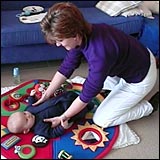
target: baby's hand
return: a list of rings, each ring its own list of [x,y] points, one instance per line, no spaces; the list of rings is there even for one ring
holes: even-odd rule
[[[30,96],[34,96],[36,92],[34,89],[32,91],[31,89]]]
[[[64,129],[67,129],[71,127],[73,123],[74,122],[68,123],[68,120],[65,121],[61,120],[61,124]]]

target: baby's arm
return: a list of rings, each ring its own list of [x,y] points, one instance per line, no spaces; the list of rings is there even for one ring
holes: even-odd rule
[[[37,92],[35,90],[31,90],[30,95],[28,98],[28,102],[30,106],[31,105],[36,102],[35,93]]]
[[[68,120],[65,121],[61,120],[61,126],[65,129],[67,129],[71,127],[72,126],[73,122],[68,123]]]
[[[36,92],[34,89],[32,91],[31,89],[30,96],[34,96]]]
[[[59,137],[63,135],[64,135],[66,128],[67,130],[70,126],[71,128],[71,124],[72,126],[73,122],[71,123],[69,123],[66,121],[64,122],[62,122],[64,123],[53,128],[51,128],[53,127],[49,128],[49,132],[48,133],[50,138],[54,138]]]

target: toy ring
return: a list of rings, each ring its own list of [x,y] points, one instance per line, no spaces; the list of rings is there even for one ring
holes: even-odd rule
[[[30,145],[22,145],[20,151],[18,153],[19,157],[23,159],[29,159],[33,157],[35,155],[36,151],[34,146]],[[25,154],[24,152],[23,154],[23,149],[25,149],[26,148],[30,148],[31,149],[30,153]]]
[[[18,101],[22,99],[23,98],[22,95],[16,92],[14,92],[9,95],[9,96],[12,100],[17,101],[18,99]]]
[[[13,111],[18,110],[20,106],[19,102],[18,102],[8,99],[4,100],[2,103],[2,107],[7,111]]]

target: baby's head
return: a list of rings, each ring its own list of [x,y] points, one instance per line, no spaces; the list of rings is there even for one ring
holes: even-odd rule
[[[35,116],[29,112],[28,111],[20,112],[19,112],[20,111],[16,112],[10,115],[9,119],[8,117],[7,126],[8,130],[12,133],[24,133],[24,134],[28,133],[33,126],[35,122]]]

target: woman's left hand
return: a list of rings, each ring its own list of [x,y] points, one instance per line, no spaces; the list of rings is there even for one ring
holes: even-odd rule
[[[61,123],[61,117],[59,115],[58,117],[48,118],[49,119],[44,119],[44,122],[51,122],[52,123],[51,127],[53,128],[57,126]]]
[[[68,120],[64,121],[61,119],[61,126],[65,129],[67,129],[71,127],[73,123],[73,122],[68,123]]]

